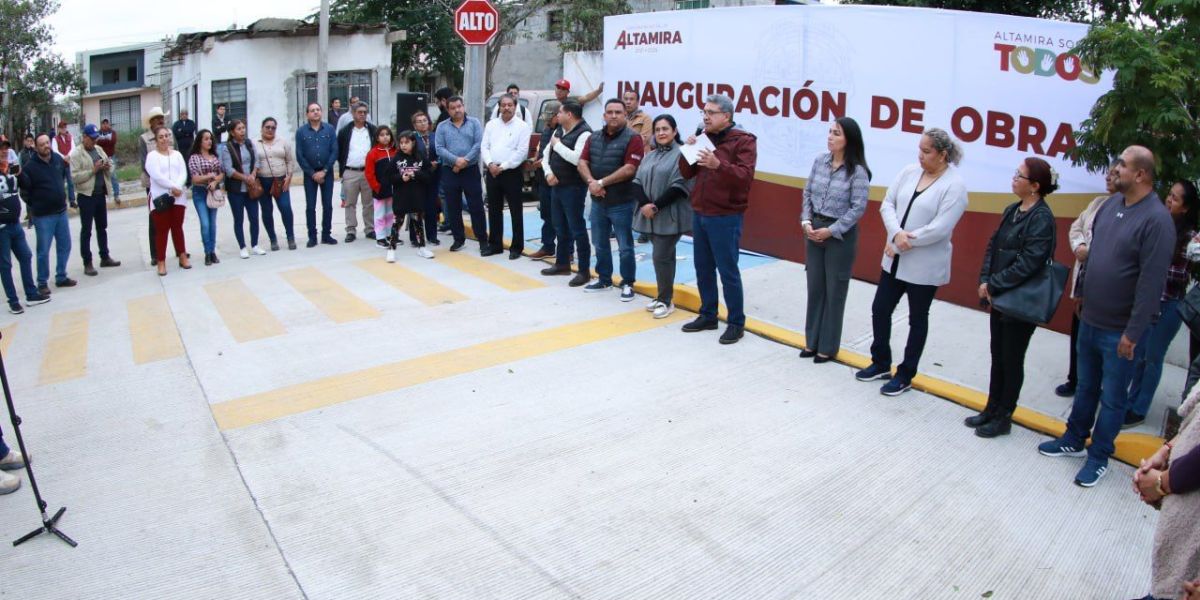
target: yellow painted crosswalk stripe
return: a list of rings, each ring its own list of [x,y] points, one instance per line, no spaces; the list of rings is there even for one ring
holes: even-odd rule
[[[370,396],[588,344],[657,328],[684,319],[687,313],[678,312],[665,319],[655,320],[642,310],[571,324],[350,372],[215,404],[212,408],[219,427],[224,430],[241,428]]]
[[[18,323],[13,323],[0,329],[0,353],[6,354],[13,341],[13,336],[17,328]]]
[[[237,342],[242,343],[282,335],[287,331],[279,321],[239,278],[204,285],[205,289],[229,331]]]
[[[468,255],[463,252],[446,252],[438,254],[435,261],[489,282],[510,291],[523,291],[545,287],[546,283],[508,269],[498,264]]]
[[[397,264],[389,264],[382,260],[377,258],[357,261],[355,265],[392,286],[407,295],[429,306],[454,303],[466,300],[466,296],[425,276]]]
[[[79,310],[57,313],[53,316],[39,373],[39,385],[46,385],[83,377],[86,373],[89,321],[89,310]]]
[[[320,310],[336,323],[342,323],[371,318],[377,318],[381,315],[376,309],[320,271],[311,267],[282,272],[281,276]]]
[[[180,336],[165,295],[160,293],[127,301],[133,357],[135,364],[143,364],[182,356],[184,351]]]

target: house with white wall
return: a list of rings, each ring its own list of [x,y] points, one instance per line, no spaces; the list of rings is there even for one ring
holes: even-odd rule
[[[151,108],[162,104],[160,60],[165,46],[164,41],[146,43],[84,51],[76,54],[76,63],[82,71],[86,85],[82,95],[81,108],[84,122],[96,124],[107,118],[117,131],[136,130],[144,126],[141,119]]]
[[[227,117],[247,120],[249,136],[257,137],[261,122],[266,117],[276,118],[279,128],[278,135],[292,136],[304,120],[307,103],[317,101],[318,27],[317,23],[288,19],[262,19],[243,29],[183,34],[178,36],[163,53],[165,107],[171,110],[173,119],[181,109],[187,109],[200,129],[210,129],[218,103],[227,105]],[[343,107],[351,96],[356,96],[371,106],[372,119],[380,124],[393,121],[395,99],[392,93],[391,44],[387,27],[331,23],[327,56],[329,99],[342,99]]]

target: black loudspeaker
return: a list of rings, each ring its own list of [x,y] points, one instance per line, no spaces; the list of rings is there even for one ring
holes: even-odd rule
[[[412,115],[418,111],[428,111],[429,98],[429,94],[423,93],[398,93],[396,96],[396,119],[397,133],[403,131],[412,129]],[[432,123],[435,117],[431,115],[430,118]]]

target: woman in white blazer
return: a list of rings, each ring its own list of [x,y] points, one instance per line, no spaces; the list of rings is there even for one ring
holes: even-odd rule
[[[934,128],[923,133],[919,143],[918,164],[906,167],[889,187],[879,209],[887,234],[881,274],[872,307],[873,343],[871,348],[872,364],[855,374],[859,381],[890,379],[880,390],[885,395],[894,396],[910,389],[927,339],[929,310],[938,288],[950,281],[953,230],[967,207],[966,188],[956,168],[962,157],[961,147],[945,130]],[[909,303],[909,333],[903,360],[893,378],[891,374],[892,356],[890,342],[892,315],[901,298],[906,295]]]

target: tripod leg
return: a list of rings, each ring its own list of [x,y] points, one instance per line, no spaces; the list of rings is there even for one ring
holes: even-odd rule
[[[52,527],[56,526],[57,522],[64,513],[67,507],[61,507],[54,515],[53,517],[49,519],[46,523],[47,526]]]
[[[68,544],[72,547],[77,547],[77,543],[65,534],[55,528],[50,529],[55,535]]]
[[[45,531],[45,527],[41,527],[29,533],[17,540],[13,542],[13,546],[15,547],[37,536]]]

